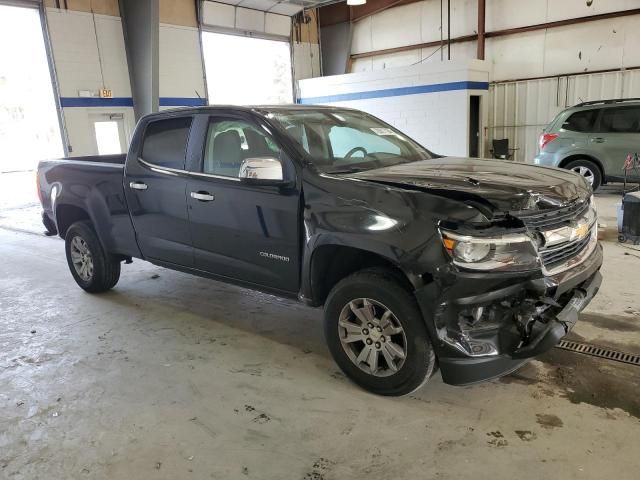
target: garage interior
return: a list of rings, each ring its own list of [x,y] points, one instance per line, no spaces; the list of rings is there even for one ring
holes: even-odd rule
[[[425,387],[399,399],[372,395],[352,384],[334,363],[324,342],[322,309],[139,262],[127,266],[115,290],[92,296],[76,287],[68,271],[62,238],[44,234],[34,174],[40,159],[126,153],[139,117],[172,108],[227,104],[318,104],[351,107],[376,115],[435,152],[446,156],[492,158],[496,140],[508,140],[507,162],[533,163],[543,129],[562,111],[579,103],[640,98],[640,2],[636,0],[349,0],[0,0],[0,387],[0,479],[140,478],[291,479],[385,478],[476,479],[600,478],[637,479],[640,466],[640,299],[638,277],[640,246],[618,239],[618,209],[623,195],[639,183],[610,181],[597,189],[598,235],[604,250],[603,285],[564,342],[507,376],[468,387],[450,387],[436,374]],[[632,155],[640,150],[640,132],[629,134]]]

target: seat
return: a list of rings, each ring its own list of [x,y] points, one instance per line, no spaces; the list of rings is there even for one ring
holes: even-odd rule
[[[317,166],[333,164],[328,158],[327,143],[319,133],[310,124],[304,127],[296,125],[287,127],[287,131],[302,147],[310,156],[314,158],[314,164]]]
[[[493,139],[492,142],[493,149],[490,151],[495,159],[500,159],[511,160],[513,156],[513,152],[517,150],[516,148],[509,148],[509,139]]]
[[[249,155],[247,157],[258,157],[273,156],[273,153],[269,147],[266,139],[263,135],[256,131],[251,128],[244,128],[244,135],[247,142]]]
[[[211,155],[207,160],[206,172],[216,174],[228,176],[237,176],[243,159],[240,136],[237,130],[228,130],[217,135],[214,140]]]

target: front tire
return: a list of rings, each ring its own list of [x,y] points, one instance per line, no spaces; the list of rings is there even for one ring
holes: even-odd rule
[[[81,288],[90,293],[98,293],[106,291],[114,287],[119,280],[121,268],[120,261],[105,252],[95,232],[88,222],[81,221],[73,224],[67,231],[65,237],[65,249],[68,266],[75,281]]]
[[[575,172],[584,177],[591,186],[594,192],[602,185],[602,174],[599,167],[592,161],[584,159],[579,159],[569,162],[564,168]]]
[[[390,396],[405,395],[421,387],[432,375],[436,362],[434,351],[427,333],[421,313],[413,295],[400,285],[392,273],[382,270],[374,269],[357,272],[340,281],[331,291],[326,301],[324,326],[326,339],[333,358],[344,373],[359,386],[375,394]]]

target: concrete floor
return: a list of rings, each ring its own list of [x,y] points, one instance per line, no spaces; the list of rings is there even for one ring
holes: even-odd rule
[[[589,479],[596,478],[637,479],[640,466],[637,441],[640,436],[640,369],[556,349],[512,375],[496,381],[465,388],[447,387],[437,376],[423,389],[405,398],[378,398],[355,387],[338,371],[323,342],[320,310],[308,309],[296,303],[155,267],[139,260],[124,268],[120,283],[109,293],[89,296],[77,287],[68,273],[61,239],[44,237],[34,216],[39,210],[28,203],[0,210],[0,478],[14,479],[208,479],[326,479],[362,478],[497,479]],[[606,256],[603,289],[576,327],[573,337],[640,354],[640,297],[637,283],[640,252],[636,247],[615,244],[615,187],[598,196]]]

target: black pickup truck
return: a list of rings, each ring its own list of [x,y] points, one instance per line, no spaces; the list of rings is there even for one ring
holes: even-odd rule
[[[324,306],[326,341],[337,364],[352,380],[367,390],[384,395],[403,395],[420,387],[439,368],[445,382],[459,386],[508,374],[534,356],[552,348],[570,330],[601,284],[602,249],[597,240],[597,217],[590,187],[574,172],[500,161],[436,156],[389,125],[365,113],[349,109],[309,106],[209,107],[168,111],[147,116],[138,123],[127,155],[44,161],[39,164],[38,182],[45,226],[65,239],[68,266],[77,284],[90,293],[102,292],[116,286],[122,265],[135,257],[166,267],[302,301],[311,306]]]

